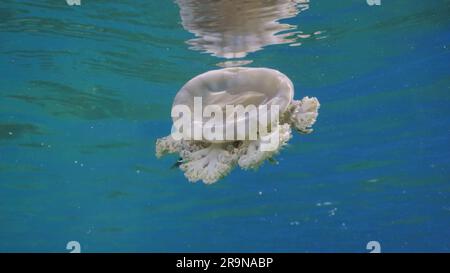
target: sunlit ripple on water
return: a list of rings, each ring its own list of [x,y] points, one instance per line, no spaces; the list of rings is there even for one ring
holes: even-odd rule
[[[229,59],[242,58],[253,52],[260,50],[265,46],[279,44],[296,43],[302,32],[298,30],[297,26],[279,22],[280,20],[294,17],[309,8],[309,0],[276,0],[264,1],[254,0],[248,1],[232,0],[210,1],[188,0],[177,0],[180,10],[181,22],[184,28],[197,37],[187,41],[191,49],[203,51],[217,57]],[[237,63],[220,63],[219,66],[233,66]]]

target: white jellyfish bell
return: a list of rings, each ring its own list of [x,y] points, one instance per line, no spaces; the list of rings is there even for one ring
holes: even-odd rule
[[[316,97],[305,97],[300,100],[294,100],[294,88],[292,82],[287,76],[276,70],[265,68],[236,67],[210,71],[195,77],[184,85],[175,97],[172,109],[172,115],[177,107],[181,106],[193,113],[199,110],[198,101],[203,112],[201,118],[189,116],[189,124],[184,123],[179,131],[182,118],[179,114],[173,115],[174,124],[172,134],[157,140],[156,145],[156,156],[160,157],[169,153],[178,153],[180,157],[179,166],[189,181],[194,182],[201,180],[207,184],[213,183],[225,176],[237,165],[244,169],[254,169],[260,166],[265,160],[270,159],[279,152],[291,137],[291,127],[304,135],[312,132],[311,126],[315,123],[320,105]],[[214,115],[206,114],[208,106],[214,106]],[[244,109],[243,115],[239,115],[237,110],[239,106]],[[206,132],[214,132],[215,137],[211,138]],[[268,108],[277,110],[268,112],[260,111]],[[199,136],[195,137],[195,131],[200,132]],[[229,112],[227,106],[234,110]],[[190,126],[190,130],[185,129]]]

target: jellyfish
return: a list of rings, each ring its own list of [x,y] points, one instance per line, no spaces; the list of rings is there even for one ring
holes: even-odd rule
[[[181,119],[178,115],[172,116],[174,126],[170,135],[157,139],[156,144],[156,155],[159,159],[163,155],[177,153],[180,158],[178,166],[190,182],[202,181],[206,184],[212,184],[229,174],[232,169],[237,166],[245,170],[256,169],[264,162],[271,159],[278,154],[291,138],[293,129],[302,134],[308,134],[313,131],[312,126],[316,121],[320,104],[316,97],[305,97],[300,100],[294,100],[294,87],[292,81],[284,74],[274,69],[266,68],[242,67],[231,67],[206,72],[195,77],[186,83],[179,91],[175,97],[172,107],[172,114],[177,106],[183,106],[194,113],[198,107],[197,99],[201,99],[201,106],[205,111],[209,105],[215,106],[217,110],[227,109],[228,106],[241,106],[247,109],[264,109],[271,108],[277,110],[263,113],[249,111],[240,116],[236,117],[236,112],[223,111],[223,117],[217,114],[202,116],[201,119],[188,118],[193,130],[175,130],[178,134],[175,138],[174,129]],[[193,131],[201,127],[204,132],[218,132],[224,135],[231,131],[230,137],[206,137],[204,133],[198,138],[192,137]],[[245,130],[235,129],[244,127]]]

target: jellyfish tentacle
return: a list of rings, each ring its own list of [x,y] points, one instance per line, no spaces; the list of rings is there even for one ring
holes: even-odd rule
[[[285,115],[285,120],[294,128],[300,133],[307,134],[311,133],[314,130],[311,128],[316,121],[318,115],[318,111],[320,107],[320,103],[316,97],[305,97],[299,101],[295,100],[291,102]]]
[[[211,144],[209,146],[193,152],[185,152],[182,156],[182,163],[179,168],[184,172],[187,179],[191,182],[196,182],[201,179],[206,184],[212,184],[228,174],[234,167],[237,161],[237,154],[229,151],[227,149],[223,144]]]
[[[156,144],[156,157],[159,158],[167,154],[180,152],[182,148],[181,141],[174,140],[171,135],[165,137],[157,139]]]
[[[287,143],[292,136],[291,131],[290,125],[285,123],[277,126],[275,130],[265,136],[253,141],[247,141],[244,145],[242,154],[239,158],[238,163],[241,168],[245,170],[250,169],[256,169],[267,159],[271,158],[280,152],[280,151]],[[278,145],[272,149],[265,151],[261,148],[261,143],[269,139],[275,135],[273,134],[278,134]]]

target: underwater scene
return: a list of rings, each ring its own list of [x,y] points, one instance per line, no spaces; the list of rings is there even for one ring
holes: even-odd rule
[[[335,1],[307,0],[40,0],[2,0],[0,13],[0,252],[243,252],[247,253],[270,252],[450,252],[450,0],[351,0]],[[221,113],[230,105],[255,106],[255,114]],[[183,111],[192,111],[194,117],[179,127]],[[220,136],[218,127],[224,133],[233,130],[231,138]],[[274,107],[277,111],[264,114],[259,110]],[[202,108],[200,120],[195,118],[197,106]],[[252,117],[258,120],[252,133]],[[258,123],[262,117],[267,117],[267,124]],[[215,136],[209,139],[206,130]]]

